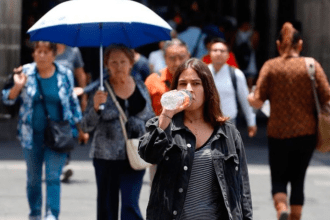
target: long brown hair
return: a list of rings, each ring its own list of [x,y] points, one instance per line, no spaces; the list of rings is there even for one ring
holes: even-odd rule
[[[200,60],[195,58],[191,58],[179,66],[173,77],[173,80],[171,85],[171,89],[177,89],[178,83],[179,78],[183,71],[189,68],[194,69],[201,80],[204,90],[204,121],[211,123],[212,126],[221,125],[230,118],[224,116],[220,108],[220,98],[217,90],[215,84],[212,74],[206,64]]]

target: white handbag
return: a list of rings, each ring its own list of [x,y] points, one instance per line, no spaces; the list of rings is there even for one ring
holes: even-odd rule
[[[109,93],[117,108],[120,113],[120,117],[119,117],[122,129],[123,134],[126,142],[126,149],[129,162],[131,167],[135,170],[142,170],[147,168],[151,166],[152,164],[146,162],[142,159],[138,153],[139,139],[137,138],[132,139],[128,139],[125,123],[127,122],[127,118],[123,110],[117,100],[108,82],[104,82],[105,85]]]

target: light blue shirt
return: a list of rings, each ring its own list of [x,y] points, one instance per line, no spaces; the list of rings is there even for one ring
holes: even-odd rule
[[[66,45],[65,50],[62,54],[58,54],[55,61],[60,64],[70,69],[73,74],[76,68],[84,67],[84,63],[79,49],[80,48],[74,47],[75,48],[67,46]]]
[[[200,28],[196,27],[189,27],[188,29],[178,35],[178,38],[186,43],[188,47],[189,51],[192,57],[194,49],[202,30]],[[199,41],[198,46],[197,52],[195,56],[197,58],[201,59],[202,57],[208,53],[208,52],[204,45],[204,40],[206,36],[206,34],[202,34],[202,35]]]
[[[220,96],[221,105],[221,109],[224,115],[233,119],[237,118],[238,108],[237,103],[235,95],[235,90],[231,79],[229,66],[225,63],[222,67],[217,73],[212,64],[207,65],[211,71],[213,75],[216,86]],[[256,115],[253,111],[252,107],[249,104],[247,98],[249,92],[247,84],[246,79],[242,71],[236,68],[235,67],[235,72],[237,83],[237,97],[246,119],[248,126],[256,126]]]
[[[153,65],[153,72],[161,73],[160,72],[160,70],[164,69],[166,66],[164,55],[164,54],[163,50],[159,49],[159,50],[154,51],[150,53],[149,58],[148,57],[149,64]]]

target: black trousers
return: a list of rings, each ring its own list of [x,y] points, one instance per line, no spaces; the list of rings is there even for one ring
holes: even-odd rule
[[[290,201],[291,205],[304,205],[304,184],[306,171],[314,151],[316,144],[316,135],[308,135],[310,136],[305,136],[287,139],[282,139],[268,138],[269,152],[269,161],[271,172],[272,195],[280,192],[287,193],[287,186],[290,181],[291,186]]]
[[[137,171],[131,168],[128,160],[104,160],[93,158],[93,164],[95,169],[95,173],[97,186],[97,220],[118,220],[119,198],[119,194],[121,194],[121,220],[142,220],[143,218],[139,206],[139,199],[143,181],[143,177],[145,173],[145,170]]]

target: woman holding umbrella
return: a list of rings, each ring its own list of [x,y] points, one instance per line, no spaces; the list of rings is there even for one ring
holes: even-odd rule
[[[93,159],[97,186],[97,220],[111,219],[118,220],[119,189],[121,193],[121,219],[128,219],[133,220],[142,218],[139,206],[139,197],[145,170],[141,170],[137,171],[132,169],[127,158],[125,140],[120,122],[120,113],[115,104],[118,100],[121,108],[126,115],[128,120],[126,126],[128,138],[136,138],[142,136],[145,132],[145,124],[147,120],[154,116],[149,95],[143,81],[133,79],[131,75],[131,70],[134,63],[134,54],[132,50],[122,45],[113,45],[106,49],[104,60],[104,64],[108,70],[110,77],[105,83],[106,87],[114,92],[116,100],[113,100],[108,93],[98,90],[91,95],[82,121],[82,129],[86,132],[93,132],[92,144],[90,155]],[[104,104],[104,110],[99,110],[100,104]]]
[[[72,127],[79,122],[82,116],[78,100],[73,90],[73,73],[68,69],[54,63],[56,52],[56,43],[41,42],[35,42],[33,56],[34,62],[14,70],[19,73],[14,75],[14,83],[13,87],[2,91],[3,97],[3,101],[7,104],[14,104],[17,98],[21,99],[21,103],[18,124],[18,136],[21,142],[23,149],[23,154],[26,161],[27,169],[27,195],[30,208],[29,220],[41,220],[42,196],[42,166],[45,161],[46,177],[46,220],[57,220],[60,212],[60,176],[67,157],[67,153],[60,153],[53,151],[44,144],[44,134],[47,123],[47,111],[50,118],[57,121],[64,120],[68,120]],[[79,133],[74,129],[72,134],[76,135]],[[43,93],[44,101],[40,98]]]

